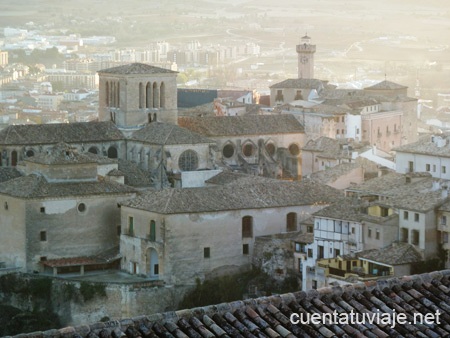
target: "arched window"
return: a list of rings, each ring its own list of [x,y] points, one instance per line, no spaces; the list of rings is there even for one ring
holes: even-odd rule
[[[152,108],[153,106],[153,101],[152,103],[153,96],[152,91],[152,87],[151,83],[148,82],[146,85],[146,96],[145,107],[148,108]]]
[[[153,93],[153,108],[159,108],[159,90],[158,86],[156,82],[153,83],[153,89],[152,87]]]
[[[94,154],[98,154],[98,149],[95,147],[93,146],[89,148],[88,151],[89,152]]]
[[[144,91],[144,85],[141,83],[139,83],[139,107],[140,109],[144,107],[145,98]]]
[[[252,238],[253,236],[253,217],[251,216],[244,216],[242,219],[242,238]]]
[[[165,108],[165,85],[163,81],[160,86],[160,106],[161,108]]]
[[[286,217],[286,228],[287,232],[290,232],[297,231],[297,214],[293,212],[289,213],[288,213]]]
[[[180,155],[178,163],[180,170],[185,171],[193,171],[197,169],[198,167],[198,156],[196,152],[192,150],[186,150]]]
[[[117,150],[114,146],[110,146],[108,149],[107,154],[108,158],[116,158],[118,157],[118,153]]]
[[[229,143],[225,145],[222,150],[222,153],[225,158],[230,158],[234,155],[235,151],[234,145]]]
[[[16,166],[17,164],[18,159],[17,152],[18,151],[13,150],[11,153],[11,166]]]

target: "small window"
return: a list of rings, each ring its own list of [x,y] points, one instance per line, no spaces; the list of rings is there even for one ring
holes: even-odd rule
[[[41,207],[40,209],[40,213],[44,213],[45,215],[46,209],[45,211],[45,207]]]
[[[251,216],[244,216],[242,219],[242,238],[252,238],[253,236],[253,217]]]
[[[441,219],[441,225],[446,225],[447,221],[445,220],[447,219],[446,216],[442,216]]]
[[[82,213],[86,211],[86,205],[83,203],[79,203],[77,208],[79,212],[81,212]]]
[[[312,280],[312,289],[317,289],[317,280]]]
[[[244,156],[249,157],[254,155],[255,149],[252,143],[247,143],[243,146],[242,151],[244,155]]]
[[[150,223],[150,227],[149,240],[151,241],[155,241],[156,239],[156,224],[154,220],[151,220]]]
[[[355,234],[355,227],[352,227],[351,229],[351,233],[354,234]]]
[[[409,216],[409,213],[406,211],[404,211],[403,214],[403,218],[404,220],[408,220]]]
[[[446,174],[446,166],[442,166],[442,170],[441,170],[443,174]]]
[[[377,228],[376,233],[376,237],[375,237],[378,241],[380,238],[380,232]]]
[[[118,225],[117,224],[116,231],[117,236],[120,236],[121,234],[121,227],[122,226]]]
[[[313,233],[313,226],[307,226],[307,233]]]
[[[436,166],[437,165],[433,164],[433,172],[436,172]]]
[[[4,202],[4,209],[7,210],[9,209],[8,202]]]
[[[210,258],[210,247],[204,247],[204,258]]]
[[[234,146],[231,144],[227,144],[223,147],[222,152],[223,156],[226,158],[230,158],[234,155],[235,151]]]
[[[426,164],[426,170],[428,173],[431,169],[431,168],[430,164]]]
[[[313,256],[313,251],[310,247],[307,251],[307,254],[309,258],[312,258]]]
[[[196,152],[192,150],[186,150],[180,155],[178,163],[179,167],[181,171],[194,171],[198,169],[199,160],[198,156]]]
[[[414,216],[414,220],[415,222],[419,222],[420,218],[420,217],[419,213],[415,213]]]
[[[131,216],[129,216],[128,219],[128,235],[133,236],[134,236],[134,218]]]
[[[41,231],[40,234],[40,241],[47,241],[47,235],[46,231]]]
[[[267,143],[265,146],[267,153],[272,156],[275,154],[275,145],[272,143]]]
[[[243,244],[243,255],[248,255],[249,253],[249,244]]]
[[[417,230],[412,230],[412,239],[411,243],[414,245],[419,245],[419,231]]]
[[[292,156],[298,156],[300,153],[300,149],[298,145],[293,143],[294,144],[289,145],[289,151]]]
[[[372,236],[372,229],[370,228],[368,228],[368,237],[371,238]]]
[[[41,262],[47,261],[47,257],[45,256],[41,256],[40,259]]]

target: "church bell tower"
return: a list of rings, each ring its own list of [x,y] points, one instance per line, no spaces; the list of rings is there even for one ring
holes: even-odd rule
[[[316,51],[316,46],[311,44],[311,38],[306,35],[301,38],[301,43],[295,47],[298,55],[298,79],[310,79],[314,78],[314,54]]]

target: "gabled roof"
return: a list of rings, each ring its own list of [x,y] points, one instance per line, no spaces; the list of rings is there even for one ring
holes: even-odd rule
[[[142,63],[133,63],[125,65],[104,69],[98,71],[99,74],[126,74],[124,75],[133,74],[154,74],[169,73],[176,74],[177,72],[168,69],[157,67]]]
[[[110,181],[73,182],[67,183],[48,183],[44,177],[34,174],[26,176],[0,183],[0,194],[2,194],[24,199],[45,198],[60,198],[72,196],[103,195],[126,194],[135,193],[134,189],[128,186]]]
[[[448,337],[450,333],[450,310],[449,306],[450,270],[419,275],[338,286],[251,299],[150,315],[143,315],[132,318],[91,324],[19,335],[23,338],[44,337],[155,337],[211,338],[216,337],[282,337],[286,338],[303,337],[384,337]],[[409,324],[416,314],[436,313],[440,313],[439,319],[427,325],[421,323]],[[293,324],[289,318],[294,313],[307,319],[307,314],[315,314],[320,318],[315,322]],[[391,315],[395,312],[405,314],[406,323],[400,323]],[[371,324],[368,321],[377,311],[381,316]],[[334,310],[338,315],[337,323],[329,320],[333,315]]]
[[[362,251],[357,253],[357,256],[362,259],[389,265],[398,265],[416,263],[424,260],[423,259],[422,255],[413,245],[406,243],[399,242],[395,242],[384,248],[374,249]]]
[[[108,141],[123,140],[124,138],[123,134],[119,131],[114,123],[109,121],[105,122],[90,122],[51,124],[23,125],[11,125],[0,131],[0,145],[27,145],[54,144],[62,142],[67,143],[82,143]]]
[[[146,192],[133,199],[123,202],[122,205],[132,208],[144,210],[161,214],[176,214],[202,212],[214,212],[232,210],[273,208],[278,207],[296,206],[316,204],[328,204],[334,202],[343,196],[341,192],[333,188],[306,180],[299,182],[287,182],[272,180],[274,181],[233,184],[218,186],[195,188],[170,189]]]
[[[442,140],[442,144],[439,144],[439,142],[433,142],[429,135],[422,137],[419,141],[412,143],[406,144],[392,149],[397,152],[417,154],[421,154],[433,156],[446,157],[450,157],[450,134],[443,134],[438,136],[431,136],[434,138],[438,138]]]
[[[301,149],[304,151],[317,152],[318,157],[338,159],[336,158],[351,158],[351,151],[347,149],[342,149],[341,144],[343,141],[322,136],[315,140],[311,140],[307,142],[307,144]]]
[[[47,152],[41,153],[36,154],[35,156],[29,157],[24,161],[29,162],[50,165],[75,164],[97,163],[97,159],[92,156],[87,155],[78,153],[75,149],[71,148],[68,144],[64,143],[58,143]]]
[[[132,139],[151,144],[160,145],[196,144],[210,144],[215,142],[188,129],[180,127],[176,125],[157,122],[149,123],[143,128],[133,133]]]
[[[270,88],[288,88],[309,89],[320,89],[324,87],[326,83],[324,81],[316,79],[287,79],[283,81],[272,85],[271,84]]]
[[[304,133],[304,128],[296,118],[289,114],[284,114],[280,115],[256,115],[234,116],[202,117],[182,117],[178,119],[179,125],[183,127],[208,137],[221,136],[265,135],[270,134],[279,134],[300,133]]]
[[[378,83],[372,86],[364,88],[364,89],[375,90],[386,90],[405,89],[409,87],[405,86],[389,81],[385,80],[383,81]]]

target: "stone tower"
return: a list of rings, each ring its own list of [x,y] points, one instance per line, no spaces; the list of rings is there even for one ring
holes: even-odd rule
[[[301,38],[301,43],[295,47],[298,54],[298,79],[310,79],[314,78],[314,54],[316,51],[316,46],[311,44],[311,38],[306,35]]]
[[[113,121],[119,128],[126,129],[133,129],[150,122],[156,121],[168,123],[177,124],[177,89],[176,80],[177,72],[170,70],[140,63],[135,63],[111,68],[98,71],[99,79],[99,121]]]

